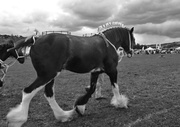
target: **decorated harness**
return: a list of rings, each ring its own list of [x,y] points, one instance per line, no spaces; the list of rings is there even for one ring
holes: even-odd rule
[[[121,61],[123,56],[124,56],[124,52],[122,47],[118,47],[116,50],[116,48],[106,37],[103,32],[110,29],[115,28],[125,28],[124,24],[123,24],[119,22],[111,22],[107,23],[98,27],[98,34],[103,38],[105,42],[107,47],[109,47],[110,44],[114,49],[116,52],[118,56],[118,62],[120,62]],[[129,39],[130,45],[131,47],[131,41],[130,36],[129,34]]]

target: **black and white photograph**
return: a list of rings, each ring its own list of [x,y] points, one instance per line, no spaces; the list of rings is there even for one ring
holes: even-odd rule
[[[0,127],[180,127],[180,32],[180,0],[0,0]]]

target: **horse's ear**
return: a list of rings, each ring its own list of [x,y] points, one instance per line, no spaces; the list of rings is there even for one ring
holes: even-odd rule
[[[134,27],[132,27],[130,31],[132,34],[134,31]]]
[[[25,43],[29,45],[34,45],[36,40],[39,38],[37,37],[33,35],[33,36],[28,37],[25,39]]]

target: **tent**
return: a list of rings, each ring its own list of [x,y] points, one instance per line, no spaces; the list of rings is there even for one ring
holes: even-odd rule
[[[150,48],[145,49],[145,53],[148,54],[155,54],[155,49],[152,48],[152,47],[148,47]]]
[[[156,50],[150,47],[144,50],[149,51],[153,51]]]
[[[174,50],[180,50],[180,47],[178,47]]]

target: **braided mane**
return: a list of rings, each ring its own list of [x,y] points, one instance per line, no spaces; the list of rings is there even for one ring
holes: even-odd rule
[[[101,33],[107,30],[114,28],[126,28],[125,25],[120,22],[109,22],[107,23],[102,25],[98,27],[98,33]]]

